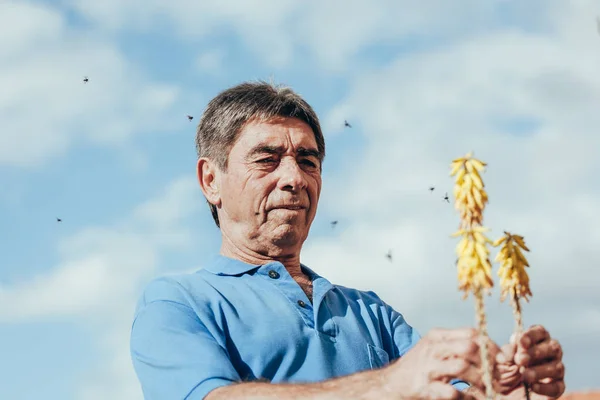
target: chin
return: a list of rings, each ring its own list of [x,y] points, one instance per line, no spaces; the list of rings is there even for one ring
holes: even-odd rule
[[[276,229],[272,234],[271,238],[271,242],[278,247],[284,248],[288,248],[292,247],[301,246],[305,238],[300,232],[294,229],[291,229],[283,231]]]
[[[294,246],[301,242],[301,238],[299,235],[293,234],[290,234],[286,235],[277,235],[271,238],[272,243],[278,246],[285,247]]]
[[[269,257],[278,258],[290,258],[295,256],[298,252],[295,247],[282,245],[277,245],[273,243],[269,249],[268,249],[267,253]]]

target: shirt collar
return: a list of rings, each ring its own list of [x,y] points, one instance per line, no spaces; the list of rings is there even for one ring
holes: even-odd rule
[[[260,267],[262,265],[255,265],[246,263],[242,261],[224,256],[219,253],[211,258],[207,264],[203,269],[214,274],[219,275],[236,275],[245,273],[253,269]]]
[[[280,262],[274,261],[259,265],[251,264],[218,254],[211,259],[203,269],[216,275],[238,275],[246,273],[251,270],[256,269],[264,265],[277,264],[282,265]],[[319,275],[302,263],[301,265],[302,270],[311,277],[311,281],[321,277]]]

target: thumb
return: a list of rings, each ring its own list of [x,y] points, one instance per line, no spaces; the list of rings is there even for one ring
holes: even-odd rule
[[[512,333],[514,334],[511,334],[509,342],[511,344],[516,344],[518,339],[520,335],[516,333]]]
[[[517,347],[515,343],[504,344],[500,349],[500,351],[497,355],[496,360],[498,363],[505,364],[510,364],[514,363],[514,357],[516,353],[516,347]]]

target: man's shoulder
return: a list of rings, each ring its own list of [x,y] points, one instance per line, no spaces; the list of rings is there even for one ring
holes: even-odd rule
[[[157,301],[163,301],[179,303],[185,305],[189,305],[194,302],[195,298],[204,294],[208,293],[208,285],[203,275],[202,270],[169,274],[153,277],[143,288],[138,304],[138,309],[142,306]]]

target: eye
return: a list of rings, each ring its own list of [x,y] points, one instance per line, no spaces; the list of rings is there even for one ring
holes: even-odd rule
[[[261,159],[256,161],[257,163],[261,163],[265,164],[277,162],[276,161],[274,158],[270,157],[268,158]]]
[[[314,161],[310,159],[303,159],[299,162],[303,165],[310,169],[318,169],[319,167],[319,163]]]

